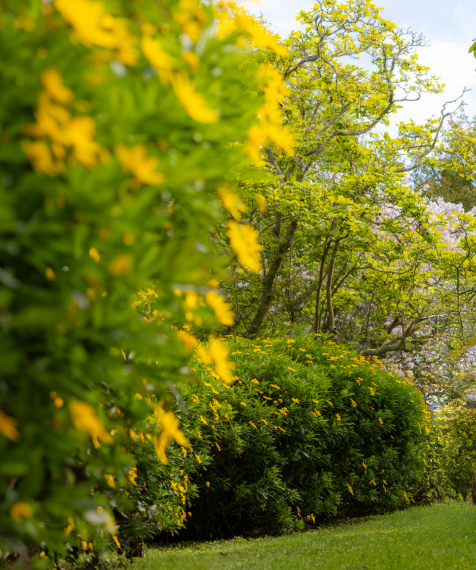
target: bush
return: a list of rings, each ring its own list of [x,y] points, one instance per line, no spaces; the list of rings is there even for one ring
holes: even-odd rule
[[[432,432],[432,481],[435,495],[437,499],[461,497],[467,499],[471,490],[476,495],[476,409],[455,403],[440,408],[435,414]]]
[[[273,338],[253,341],[239,338],[230,339],[229,347],[236,366],[233,387],[222,383],[208,362],[198,359],[195,368],[201,380],[180,391],[188,412],[177,406],[175,413],[182,418],[182,426],[193,447],[192,452],[174,445],[168,453],[169,465],[165,468],[145,462],[138,471],[138,491],[150,510],[160,487],[162,496],[181,501],[176,529],[188,526],[182,537],[203,538],[249,534],[285,532],[329,518],[387,512],[426,499],[428,495],[428,479],[425,466],[427,454],[427,415],[419,392],[411,385],[352,352],[327,340],[314,340],[306,335],[295,338]],[[167,510],[157,503],[155,509]]]
[[[249,163],[244,151],[257,154],[248,132],[264,99],[261,89],[267,84],[256,57],[240,48],[257,26],[243,16],[237,23],[221,8],[194,1],[58,0],[52,2],[5,0],[0,11],[0,50],[5,61],[0,70],[0,335],[1,352],[0,371],[0,549],[5,552],[37,543],[48,552],[95,548],[115,529],[114,513],[119,521],[133,500],[135,458],[132,454],[135,435],[150,412],[146,394],[159,394],[187,377],[188,355],[171,326],[199,320],[189,299],[176,296],[177,283],[191,294],[204,293],[211,277],[222,277],[227,260],[214,257],[210,234],[221,219],[219,198],[238,198],[225,189],[235,169]],[[133,296],[142,288],[155,299],[155,314],[139,318],[132,305],[141,301]],[[237,256],[254,260],[255,254],[236,238]],[[276,43],[269,34],[260,34],[261,46]],[[207,325],[216,326],[215,316],[208,318]],[[236,222],[235,233],[247,230]],[[161,424],[154,423],[154,441]],[[247,245],[256,247],[254,233]]]

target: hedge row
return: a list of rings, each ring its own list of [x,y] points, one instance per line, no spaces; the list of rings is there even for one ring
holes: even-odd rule
[[[139,510],[121,525],[124,540],[139,536],[151,538],[176,527],[184,539],[286,532],[330,518],[388,512],[422,500],[428,496],[427,453],[427,414],[420,395],[413,386],[354,353],[328,340],[300,336],[296,338],[273,338],[253,341],[239,338],[229,339],[230,353],[236,364],[233,386],[222,383],[208,363],[196,359],[196,371],[200,380],[182,389],[175,413],[182,418],[181,427],[190,441],[191,448],[174,444],[168,452],[169,465],[157,464],[151,441],[154,421],[145,426],[144,444],[137,437],[138,475],[131,500],[139,506]]]

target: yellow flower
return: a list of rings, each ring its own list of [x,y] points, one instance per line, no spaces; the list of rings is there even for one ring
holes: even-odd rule
[[[131,268],[133,264],[133,260],[132,257],[126,254],[120,254],[109,264],[108,269],[109,273],[115,277],[119,277],[127,273]]]
[[[199,58],[194,52],[190,51],[186,51],[182,53],[182,58],[189,64],[192,71],[196,71],[200,66],[200,60]]]
[[[216,316],[219,322],[224,325],[231,326],[234,324],[234,315],[231,309],[231,305],[225,302],[224,298],[220,295],[213,291],[209,291],[205,296],[206,301],[214,310]]]
[[[113,475],[108,474],[104,474],[104,477],[109,487],[113,488],[115,487],[115,483]]]
[[[109,444],[113,444],[113,439],[109,433],[104,427],[97,415],[96,410],[89,404],[85,402],[78,401],[71,403],[70,410],[71,418],[74,426],[79,430],[86,432],[92,437],[93,443],[96,448],[100,446],[99,441]]]
[[[63,85],[63,81],[61,73],[55,68],[47,68],[41,75],[41,81],[44,87],[51,97],[60,103],[64,104],[69,102],[73,97],[73,93]]]
[[[137,476],[137,467],[131,467],[128,472],[128,476],[129,480],[133,485],[137,486],[136,480]]]
[[[341,417],[338,413],[334,414],[336,415],[337,421],[341,422],[339,421],[341,421]]]
[[[173,412],[165,412],[161,403],[159,402],[155,409],[155,413],[161,428],[161,433],[156,437],[155,448],[158,459],[163,463],[167,465],[166,450],[174,440],[180,445],[186,447],[190,447],[190,443],[181,430],[178,428],[180,421]]]
[[[94,166],[97,162],[97,158],[105,157],[106,153],[102,147],[96,142],[93,139],[96,127],[94,119],[90,117],[75,117],[66,125],[65,136],[69,143],[73,148],[73,153],[76,159],[84,165],[88,167]]]
[[[171,83],[173,76],[174,62],[174,58],[164,51],[161,47],[160,43],[149,35],[149,30],[143,27],[144,35],[142,36],[141,45],[143,53],[153,68],[154,67],[157,71],[162,84],[167,85]]]
[[[118,548],[121,548],[121,545],[116,535],[114,534],[112,534],[112,537]]]
[[[12,521],[18,522],[22,518],[30,518],[33,516],[33,512],[29,504],[25,502],[17,502],[11,507],[10,514]]]
[[[178,329],[175,332],[176,335],[183,344],[187,352],[191,351],[198,343],[198,339],[192,334],[187,331]]]
[[[380,416],[379,421],[383,426],[383,421],[381,417]]]
[[[9,416],[0,411],[0,433],[12,441],[18,441],[20,436],[16,426],[17,426],[17,421]]]
[[[195,455],[195,457],[198,463],[201,464],[202,462],[201,458],[197,455]]]
[[[291,398],[294,403],[298,404],[300,403],[299,399],[295,398]]]
[[[346,485],[349,491],[352,495],[354,495],[352,487],[348,484],[346,482]]]
[[[134,46],[134,38],[130,35],[124,22],[108,13],[103,3],[92,0],[55,0],[55,5],[58,10],[73,29],[78,40],[86,46],[96,45],[113,50],[117,50],[115,57],[124,64],[133,65],[137,62],[138,53]]]
[[[67,537],[75,528],[75,525],[74,520],[72,517],[68,517],[68,524],[64,532]]]
[[[230,191],[225,187],[220,187],[217,191],[224,206],[228,210],[235,220],[240,221],[241,219],[241,212],[246,212],[246,206],[240,201],[240,197],[236,194]]]
[[[172,83],[176,96],[185,108],[189,116],[198,122],[207,123],[214,123],[218,121],[219,117],[216,111],[208,107],[202,94],[196,92],[194,83],[189,78],[182,74],[175,74],[172,78]]]
[[[22,146],[25,153],[27,155],[31,162],[35,171],[40,172],[52,177],[56,176],[64,172],[64,166],[61,164],[54,161],[49,148],[43,141],[24,141]]]
[[[352,407],[355,407],[353,408],[357,407],[357,403],[352,399],[351,400],[351,403]]]
[[[264,249],[263,246],[259,245],[257,240],[259,233],[250,225],[243,225],[236,222],[229,222],[227,235],[230,241],[230,245],[237,255],[240,263],[254,273],[258,273],[261,268],[259,253]]]
[[[256,425],[251,421],[247,422],[255,429],[257,429]]]
[[[137,182],[152,185],[157,185],[163,182],[165,178],[164,174],[156,171],[159,161],[158,157],[147,157],[146,148],[142,145],[138,145],[128,148],[123,145],[116,145],[114,149],[115,153],[119,160],[123,169],[127,171],[131,171],[134,175]]]
[[[210,487],[210,482],[207,481],[206,484],[207,487]]]
[[[267,209],[267,204],[266,200],[262,195],[258,194],[255,197],[256,201],[258,205],[260,212],[265,213]]]
[[[214,364],[216,372],[225,383],[231,384],[233,380],[232,371],[235,366],[233,362],[228,361],[227,357],[229,353],[229,349],[225,343],[218,339],[210,335],[209,342],[209,347],[208,354]]]

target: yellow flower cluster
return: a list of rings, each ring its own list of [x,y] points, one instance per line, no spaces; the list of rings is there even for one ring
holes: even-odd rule
[[[127,149],[124,145],[119,144],[114,147],[114,151],[122,167],[126,171],[131,171],[134,175],[134,180],[132,185],[132,189],[138,189],[141,183],[152,185],[157,185],[163,182],[165,178],[164,174],[156,171],[159,162],[159,158],[147,156],[147,148],[139,144]]]
[[[203,346],[199,346],[197,350],[197,358],[204,363],[213,363],[217,374],[221,380],[227,384],[231,384],[233,381],[232,371],[235,366],[234,363],[228,360],[229,349],[226,344],[214,336],[210,336],[208,349]]]
[[[288,56],[288,51],[285,46],[279,44],[277,37],[268,30],[254,17],[232,0],[221,0],[216,3],[216,14],[218,29],[217,35],[221,39],[225,38],[235,31],[241,34],[238,41],[239,45],[247,46],[250,42],[255,47],[271,49],[276,54],[283,57]]]
[[[44,89],[38,96],[36,116],[36,123],[26,126],[26,133],[37,141],[25,140],[23,146],[35,169],[50,176],[56,176],[65,172],[65,159],[71,162],[78,162],[87,167],[92,167],[100,161],[106,161],[110,155],[107,150],[94,141],[95,127],[95,122],[93,118],[88,116],[72,116],[65,105],[73,99],[73,93],[63,85],[63,79],[61,73],[55,68],[49,68],[42,73],[41,78]]]
[[[295,140],[288,127],[281,127],[282,121],[282,113],[279,102],[287,95],[287,90],[282,77],[277,70],[268,65],[261,64],[257,77],[263,82],[264,102],[263,106],[258,110],[259,124],[251,127],[248,136],[248,141],[245,148],[250,157],[255,163],[260,164],[262,159],[260,149],[264,145],[267,138],[278,148],[291,156],[294,152]]]
[[[127,65],[136,65],[139,53],[135,46],[135,38],[129,32],[126,21],[111,15],[106,9],[102,2],[90,0],[55,0],[54,5],[73,29],[75,39],[87,46],[98,46],[111,50],[115,59]]]

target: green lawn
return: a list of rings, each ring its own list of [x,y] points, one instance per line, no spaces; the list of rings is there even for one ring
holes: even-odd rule
[[[288,536],[247,540],[241,539],[195,544],[182,547],[149,550],[145,559],[135,562],[133,570],[228,570],[240,568],[261,570],[348,569],[384,570],[388,569],[455,570],[476,570],[476,508],[465,504],[450,503],[415,508],[342,526],[295,534]]]

